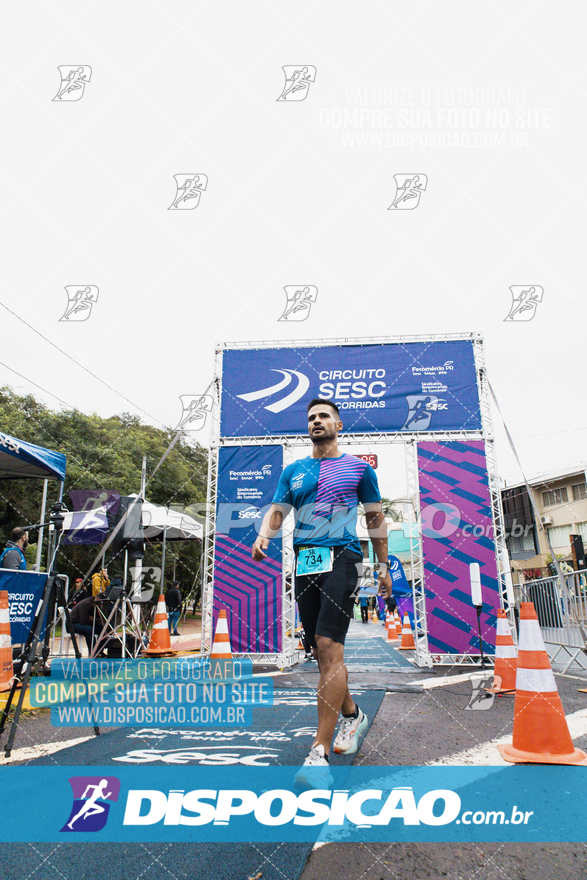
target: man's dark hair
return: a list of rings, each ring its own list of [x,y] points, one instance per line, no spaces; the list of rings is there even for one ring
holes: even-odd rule
[[[25,529],[21,527],[15,527],[11,534],[11,539],[15,544],[24,537],[26,533]]]
[[[340,412],[338,406],[331,400],[317,398],[310,401],[307,407],[307,413],[313,406],[320,405],[327,405],[331,407],[335,412],[340,419]]]

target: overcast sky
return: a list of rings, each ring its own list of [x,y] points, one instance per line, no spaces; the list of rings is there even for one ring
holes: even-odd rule
[[[585,354],[584,229],[585,100],[583,31],[568,25],[558,6],[531,2],[362,3],[317,3],[273,4],[255,1],[241,5],[173,3],[112,4],[37,4],[31,29],[29,5],[10,7],[12,39],[4,48],[1,100],[4,125],[0,173],[2,238],[0,379],[21,393],[32,393],[56,409],[66,405],[104,416],[129,410],[152,424],[174,427],[181,416],[180,395],[201,394],[213,376],[215,342],[478,332],[484,335],[487,370],[528,475],[574,466],[585,459],[587,419],[582,393]],[[403,452],[378,448],[381,484],[385,496],[405,494]],[[288,284],[318,288],[305,321],[281,322]],[[494,411],[499,473],[511,482],[521,479]],[[65,319],[68,287],[86,289],[86,320]],[[176,203],[187,176],[200,175],[200,194]],[[418,174],[421,193],[395,203],[406,178]],[[207,431],[192,435],[206,444]]]

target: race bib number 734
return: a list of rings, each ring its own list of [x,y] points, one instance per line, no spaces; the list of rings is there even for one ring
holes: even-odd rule
[[[324,547],[301,547],[298,552],[296,571],[296,575],[306,575],[324,573],[332,570],[333,553],[332,548]]]

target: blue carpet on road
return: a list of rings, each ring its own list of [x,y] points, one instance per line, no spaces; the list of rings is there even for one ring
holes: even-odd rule
[[[350,629],[346,639],[344,655],[346,665],[350,667],[357,666],[369,666],[389,670],[394,668],[400,671],[405,668],[414,669],[414,664],[409,662],[405,654],[413,657],[413,652],[399,652],[399,642],[388,642],[381,635],[384,631],[382,626],[370,624],[363,625],[355,623]]]
[[[254,708],[252,727],[235,729],[221,728],[121,728],[108,731],[82,744],[30,762],[36,765],[84,766],[155,764],[184,765],[183,778],[198,765],[235,765],[235,784],[239,784],[237,766],[300,765],[308,751],[316,728],[316,694],[314,688],[288,688],[275,691],[272,708]],[[188,843],[172,846],[156,843],[147,846],[123,844],[51,844],[3,844],[3,876],[10,880],[41,880],[52,876],[64,880],[158,880],[171,876],[181,880],[243,880],[261,873],[263,880],[297,880],[312,848],[308,843],[271,844],[253,842],[249,844],[219,845]],[[351,689],[356,700],[372,722],[382,700],[384,691]],[[355,756],[333,755],[333,764],[352,764]],[[22,820],[35,823],[33,814]],[[79,736],[90,732],[80,728]]]

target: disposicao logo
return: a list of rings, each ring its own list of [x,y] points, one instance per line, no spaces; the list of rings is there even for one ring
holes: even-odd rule
[[[97,832],[105,827],[108,817],[111,802],[117,802],[121,785],[119,779],[114,777],[101,777],[73,777],[69,779],[73,794],[74,802],[68,819],[61,832]]]
[[[333,792],[327,789],[306,790],[299,794],[283,789],[269,790],[258,795],[250,790],[171,790],[167,793],[157,790],[129,790],[123,825],[153,825],[163,821],[165,825],[228,825],[233,817],[251,815],[258,824],[269,826],[284,825],[291,822],[295,825],[310,826],[322,825],[341,826],[347,821],[359,827],[388,825],[392,819],[399,819],[406,825],[424,825],[438,826],[452,823],[460,813],[461,801],[457,792],[441,789],[426,792],[417,802],[411,787],[397,787],[389,791],[371,789],[352,793],[340,790]],[[377,812],[362,812],[368,802],[372,803]],[[443,806],[438,810],[439,800]]]

